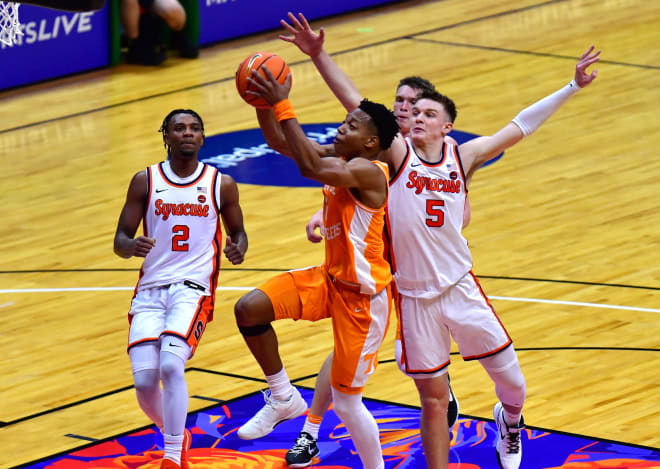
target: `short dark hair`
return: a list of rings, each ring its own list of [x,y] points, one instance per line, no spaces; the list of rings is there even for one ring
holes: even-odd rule
[[[418,76],[408,76],[410,77],[405,77],[400,80],[396,90],[403,86],[408,86],[411,88],[423,91],[436,91],[435,87],[429,80],[422,78]]]
[[[384,150],[388,149],[391,145],[393,140],[400,130],[396,119],[393,113],[388,108],[381,104],[372,102],[367,99],[363,99],[360,103],[358,107],[370,117],[377,131],[380,148]]]
[[[175,109],[170,112],[164,119],[162,125],[158,131],[166,135],[168,127],[170,121],[173,116],[179,114],[187,114],[192,116],[198,120],[201,126],[202,133],[204,133],[204,125],[203,121],[201,117],[198,113],[193,110],[189,109]]]
[[[448,114],[450,118],[451,122],[454,122],[457,116],[457,112],[456,107],[453,101],[448,97],[436,91],[423,91],[417,98],[418,101],[422,99],[429,99],[437,102],[443,105],[444,109]]]
[[[198,113],[193,110],[189,109],[175,109],[170,112],[164,119],[162,124],[159,130],[163,135],[167,134],[168,126],[171,119],[174,115],[181,114],[187,114],[192,116],[198,120],[201,127],[202,135],[204,135],[204,125],[203,121],[201,117]],[[164,147],[167,149],[168,158],[170,154],[170,149],[168,145],[164,143]]]

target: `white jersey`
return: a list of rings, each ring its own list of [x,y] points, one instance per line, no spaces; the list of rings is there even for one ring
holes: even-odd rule
[[[398,291],[402,294],[415,297],[428,298],[438,295],[459,281],[472,267],[472,259],[466,240],[461,233],[466,195],[465,177],[458,153],[457,146],[445,143],[442,149],[442,160],[437,163],[424,162],[416,153],[410,141],[406,139],[408,150],[403,164],[391,182],[388,203],[388,229],[391,246],[391,262]]]
[[[204,288],[206,294],[214,294],[216,288],[222,250],[222,225],[219,220],[221,173],[216,169],[200,162],[194,174],[184,179],[178,177],[172,170],[168,161],[147,167],[148,185],[148,199],[143,220],[144,235],[156,239],[156,243],[144,260],[140,274],[137,290],[180,282],[189,281]]]

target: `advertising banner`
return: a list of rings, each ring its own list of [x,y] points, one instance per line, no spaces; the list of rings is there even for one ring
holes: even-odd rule
[[[102,10],[90,12],[67,12],[22,4],[19,9],[19,18],[23,35],[18,37],[17,43],[11,46],[0,44],[0,90],[54,78],[110,65],[110,41],[108,1]]]
[[[301,12],[310,20],[383,4],[392,3],[394,0],[344,0],[322,1],[296,0],[199,0],[200,14],[200,45],[207,44],[276,28],[280,28],[280,19],[286,18],[287,12],[296,13]]]

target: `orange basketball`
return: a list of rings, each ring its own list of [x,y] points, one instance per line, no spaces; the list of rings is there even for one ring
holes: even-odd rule
[[[271,107],[266,101],[257,96],[251,95],[246,93],[250,88],[250,84],[247,79],[254,72],[266,77],[263,67],[267,67],[278,82],[283,84],[290,73],[290,70],[287,64],[282,58],[275,54],[267,52],[256,52],[247,57],[239,66],[236,72],[235,79],[237,89],[241,97],[249,104],[258,108],[267,108]]]

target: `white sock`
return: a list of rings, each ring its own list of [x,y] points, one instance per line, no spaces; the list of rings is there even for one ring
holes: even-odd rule
[[[318,440],[319,429],[320,427],[320,422],[318,423],[313,423],[308,419],[307,418],[303,427],[302,431],[306,432],[312,436],[315,440]]]
[[[165,434],[164,437],[165,446],[164,459],[168,459],[173,461],[180,465],[181,463],[180,457],[182,452],[184,436],[183,434],[179,435],[173,435]]]
[[[294,389],[286,372],[283,366],[281,371],[273,375],[266,376],[266,380],[271,392],[273,398],[278,401],[286,401],[290,398],[294,391]]]

